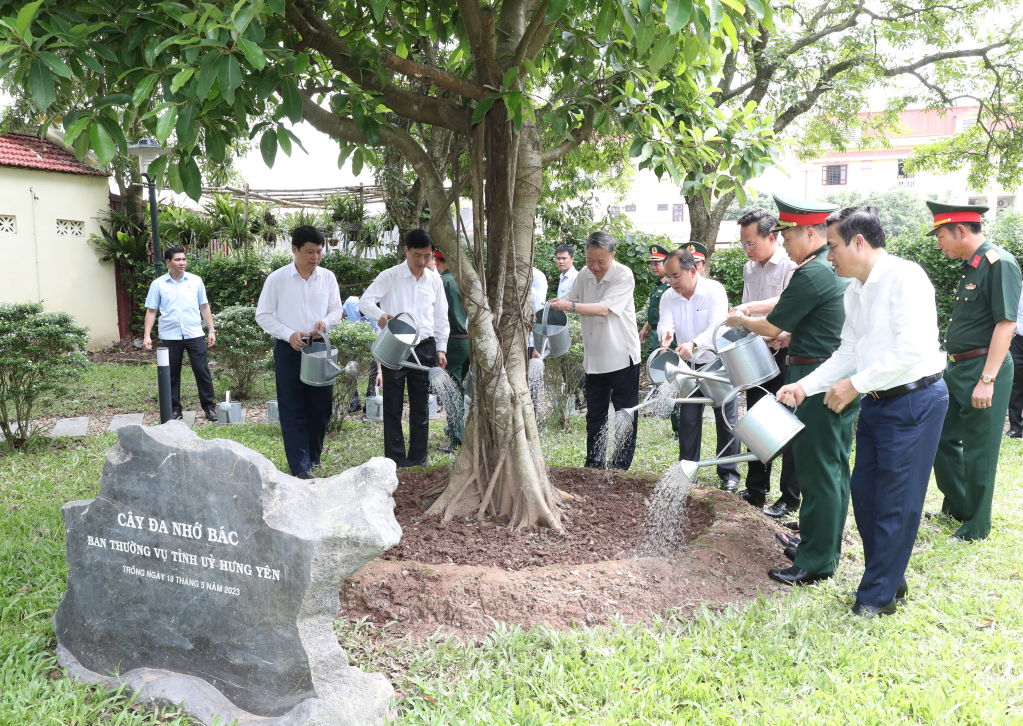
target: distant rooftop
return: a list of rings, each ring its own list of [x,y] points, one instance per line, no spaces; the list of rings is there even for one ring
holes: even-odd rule
[[[92,176],[109,176],[108,174],[80,161],[69,151],[60,145],[48,139],[40,139],[34,136],[10,133],[0,135],[0,166]]]

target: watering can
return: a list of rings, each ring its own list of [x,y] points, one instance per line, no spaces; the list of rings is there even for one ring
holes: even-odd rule
[[[382,395],[377,395],[366,398],[366,412],[363,420],[366,422],[380,422],[383,418],[383,399]]]
[[[218,424],[233,424],[241,422],[241,402],[232,402],[229,389],[225,394],[225,401],[218,404]]]
[[[722,321],[715,329],[712,339],[714,352],[724,365],[728,378],[734,386],[745,389],[757,386],[776,377],[780,372],[773,353],[761,336],[754,333],[748,333],[737,328],[718,338],[717,331],[728,321]]]
[[[301,349],[300,370],[299,380],[306,385],[320,387],[328,387],[333,386],[335,380],[342,370],[337,364],[338,349],[330,344],[324,333],[315,330],[314,334],[320,337],[320,342],[313,342],[312,336],[307,337],[308,343]]]
[[[556,358],[567,353],[571,345],[571,340],[567,314],[563,312],[550,310],[550,301],[548,301],[542,311],[536,311],[536,321],[533,332],[535,349],[540,353],[541,360],[547,357]]]
[[[267,401],[267,422],[271,424],[280,424],[278,401],[275,398]]]
[[[656,387],[669,380],[665,368],[669,363],[677,368],[683,367],[688,368],[687,364],[683,363],[676,352],[663,348],[658,348],[650,353],[646,362],[646,370],[648,379]],[[696,390],[698,383],[687,377],[682,377],[679,381],[680,387],[679,396],[685,398],[689,396]]]
[[[380,365],[392,370],[398,370],[404,367],[428,372],[430,368],[421,364],[414,350],[420,339],[420,334],[417,320],[412,313],[403,312],[390,319],[381,330],[371,347],[371,353]],[[415,363],[406,360],[410,354],[415,359]],[[404,316],[410,319],[411,323],[401,319]]]

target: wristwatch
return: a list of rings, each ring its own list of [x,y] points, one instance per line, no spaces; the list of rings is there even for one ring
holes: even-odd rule
[[[575,313],[576,311],[576,304],[574,301],[571,306],[570,312]]]
[[[996,381],[996,377],[983,374],[981,377],[981,381],[986,384],[991,384]]]

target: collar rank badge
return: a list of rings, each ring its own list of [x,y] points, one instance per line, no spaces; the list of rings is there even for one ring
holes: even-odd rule
[[[981,258],[979,255],[975,255],[972,259],[970,263],[970,264],[973,268],[977,268],[980,262]]]

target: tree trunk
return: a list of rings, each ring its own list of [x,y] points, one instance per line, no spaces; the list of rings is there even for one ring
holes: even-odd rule
[[[685,198],[689,212],[691,225],[690,241],[702,243],[707,247],[708,255],[713,254],[722,221],[728,207],[735,196],[735,192],[729,192],[712,201],[712,207],[708,210],[702,195],[698,193]]]
[[[512,527],[538,525],[561,530],[560,495],[548,480],[528,384],[526,349],[533,316],[530,300],[534,218],[542,180],[539,138],[534,126],[524,124],[516,136],[496,105],[487,120],[483,146],[486,150],[486,295],[479,276],[452,266],[470,321],[469,329],[474,385],[472,403],[462,447],[454,465],[449,485],[426,514],[443,516],[446,522],[456,516],[507,517]],[[449,215],[445,213],[433,229],[450,227],[451,237],[441,242],[457,247]],[[472,155],[481,154],[484,149],[473,147]]]

